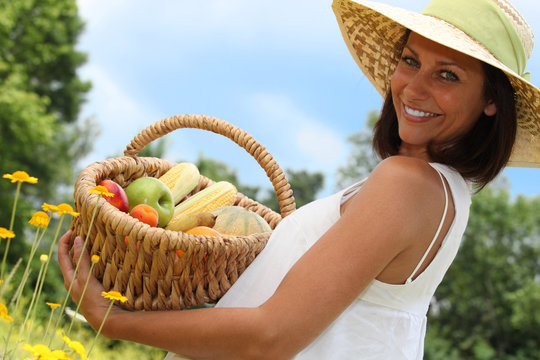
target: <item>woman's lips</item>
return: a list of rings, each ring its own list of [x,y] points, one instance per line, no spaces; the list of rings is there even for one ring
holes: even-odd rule
[[[424,111],[417,109],[412,108],[404,104],[402,104],[402,108],[403,114],[407,119],[408,120],[414,122],[424,122],[434,118],[440,116],[440,114]]]

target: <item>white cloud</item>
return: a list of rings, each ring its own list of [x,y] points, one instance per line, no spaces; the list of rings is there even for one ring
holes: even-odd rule
[[[80,16],[91,25],[98,25],[101,21],[105,19],[109,16],[119,13],[128,8],[129,4],[129,0],[116,0],[112,1],[106,0],[76,0],[79,11]]]
[[[297,145],[306,155],[311,156],[320,164],[333,167],[338,163],[342,161],[345,152],[345,148],[343,144],[343,140],[326,127],[319,124],[311,124],[311,125],[300,128],[297,134]]]
[[[307,113],[298,105],[286,96],[277,94],[259,93],[251,96],[251,109],[256,113],[255,117],[260,119],[260,125],[263,129],[257,133],[264,134],[268,137],[273,137],[271,144],[280,144],[279,151],[287,154],[279,157],[290,163],[293,168],[308,167],[312,169],[334,169],[336,165],[342,161],[346,155],[346,148],[344,142],[345,136],[334,130],[330,125]],[[277,135],[279,141],[274,140]]]
[[[101,122],[103,122],[107,129],[114,132],[125,130],[127,126],[131,127],[148,123],[148,118],[152,119],[149,111],[143,107],[139,101],[131,96],[119,83],[115,82],[114,77],[98,66],[94,64],[90,64],[82,69],[81,74],[83,78],[91,79],[93,87],[90,93],[90,102],[93,108],[97,113],[95,114]]]
[[[101,128],[101,135],[95,144],[94,151],[89,158],[82,160],[86,162],[102,160],[116,152],[122,152],[137,132],[157,119],[156,115],[152,115],[152,111],[146,108],[122,86],[116,82],[113,76],[95,64],[91,64],[82,68],[80,72],[81,79],[91,79],[92,89],[88,95],[88,101],[83,110],[83,117],[92,116]]]

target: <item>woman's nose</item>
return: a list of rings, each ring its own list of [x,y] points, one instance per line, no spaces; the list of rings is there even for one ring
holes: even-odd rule
[[[403,90],[404,94],[411,100],[421,100],[426,99],[429,95],[429,80],[427,77],[427,75],[420,71],[409,78],[409,80],[406,84]]]

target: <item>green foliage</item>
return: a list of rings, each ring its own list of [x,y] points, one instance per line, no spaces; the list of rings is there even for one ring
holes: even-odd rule
[[[46,112],[55,116],[61,122],[72,122],[76,120],[83,100],[81,95],[89,90],[90,84],[79,79],[76,74],[77,68],[86,62],[86,55],[76,50],[75,45],[84,25],[77,12],[77,6],[74,0],[61,1],[47,0],[21,0],[17,1],[0,1],[0,76],[3,81],[14,74],[23,80],[25,90],[35,94],[42,99],[46,99]]]
[[[50,203],[60,200],[57,194],[58,189],[73,182],[75,177],[74,170],[76,162],[90,150],[91,140],[97,134],[90,121],[76,122],[86,92],[90,89],[90,83],[81,81],[75,72],[86,60],[86,55],[75,49],[77,39],[83,29],[83,24],[77,13],[76,0],[57,1],[49,0],[21,0],[16,1],[0,1],[0,144],[0,174],[11,173],[17,170],[23,170],[39,179],[39,186],[26,185],[21,188],[21,200],[18,205],[14,228],[17,238],[22,238],[23,226],[44,200]],[[13,201],[14,185],[3,179],[0,182],[0,226],[8,227]],[[9,259],[12,264],[24,251],[24,242],[14,240]]]
[[[375,167],[379,161],[372,149],[373,128],[380,115],[379,110],[373,110],[367,113],[366,126],[361,130],[352,134],[347,138],[347,142],[351,144],[351,151],[344,166],[338,167],[336,174],[336,190],[342,189],[368,176]]]
[[[260,190],[260,186],[253,186],[240,183],[237,170],[232,167],[227,163],[222,161],[210,158],[204,156],[202,150],[194,163],[198,168],[201,175],[205,176],[214,181],[227,181],[235,185],[238,191],[252,199],[256,199],[257,196]]]
[[[137,156],[142,157],[150,157],[161,158],[161,159],[165,158],[167,153],[170,148],[170,138],[167,134],[166,136],[160,138],[150,143],[144,148],[140,152]],[[108,157],[118,157],[123,156],[123,154],[115,154]]]
[[[285,172],[292,190],[293,190],[293,195],[295,199],[296,207],[298,208],[316,199],[317,194],[321,191],[324,185],[324,175],[319,172],[314,172],[312,173],[306,170],[295,170],[288,168]],[[261,200],[265,205],[277,212],[279,212],[279,203],[274,191],[272,191],[267,193],[267,197]]]
[[[525,359],[540,358],[540,316],[538,310],[540,306],[540,262],[540,198],[527,198],[522,196],[512,201],[506,191],[487,188],[473,198],[469,223],[459,254],[436,292],[436,311],[431,313],[428,322],[428,334],[433,330],[441,337],[453,344],[461,359]],[[426,359],[438,359],[435,348],[426,341]]]
[[[264,189],[258,186],[242,184],[239,180],[237,170],[233,168],[228,164],[214,159],[206,158],[201,151],[195,163],[199,169],[201,174],[215,181],[228,181],[235,185],[240,192],[252,199],[255,200],[279,213],[279,204],[274,189]],[[315,200],[317,193],[321,191],[324,185],[324,175],[318,172],[312,173],[306,170],[298,170],[286,169],[285,173],[292,188],[296,203],[297,208]]]

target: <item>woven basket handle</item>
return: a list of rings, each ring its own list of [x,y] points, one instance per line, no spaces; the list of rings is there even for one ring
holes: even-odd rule
[[[230,139],[243,148],[252,156],[265,171],[275,190],[279,203],[281,215],[283,218],[293,212],[296,208],[294,199],[290,185],[282,170],[269,152],[248,133],[225,121],[213,117],[202,115],[175,115],[159,121],[149,126],[143,130],[133,139],[124,152],[125,156],[135,156],[151,142],[177,129],[184,128],[190,128],[206,130],[222,135]]]

